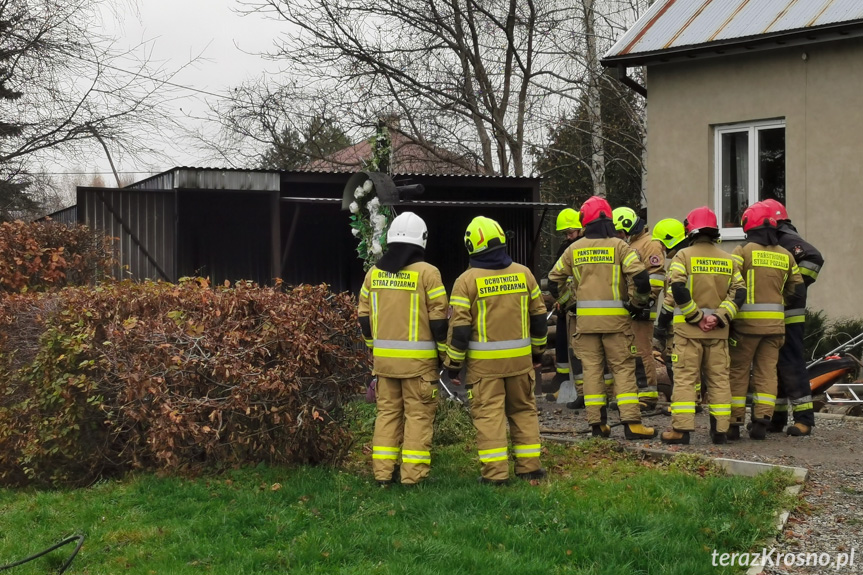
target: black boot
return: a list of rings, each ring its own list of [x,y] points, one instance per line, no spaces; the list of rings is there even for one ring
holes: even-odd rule
[[[567,408],[577,410],[585,408],[584,396],[578,396],[575,401],[567,402],[566,405]]]
[[[715,417],[711,415],[709,419],[710,421],[710,430],[709,434],[713,443],[719,445],[727,443],[728,439],[726,432],[717,432],[716,428],[717,424]]]
[[[530,472],[522,473],[516,473],[516,476],[521,479],[526,481],[535,480],[543,480],[547,475],[547,471],[543,468]]]
[[[765,440],[766,438],[769,419],[765,418],[763,419],[754,419],[749,430],[749,435],[750,439],[755,440]]]
[[[726,435],[726,439],[730,441],[735,441],[740,440],[741,436],[740,431],[740,425],[731,425]]]
[[[591,427],[591,437],[599,437],[606,438],[610,437],[611,432],[609,425],[602,423],[604,424],[593,424]]]

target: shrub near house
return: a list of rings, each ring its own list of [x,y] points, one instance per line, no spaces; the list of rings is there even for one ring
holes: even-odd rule
[[[66,250],[52,252],[31,237],[24,242],[31,257],[21,256],[3,285],[18,285],[17,293],[0,297],[0,485],[87,485],[99,477],[117,475],[133,469],[157,469],[177,472],[263,461],[280,464],[337,461],[347,452],[350,434],[333,419],[344,397],[358,392],[368,373],[367,355],[358,333],[355,304],[350,294],[333,294],[325,286],[259,287],[249,282],[212,288],[204,279],[188,279],[177,285],[160,282],[112,282],[34,293],[25,286],[63,285],[64,272],[50,254],[69,254]],[[20,268],[39,257],[40,263],[29,268],[46,272],[28,277],[54,278],[38,284],[27,284]]]

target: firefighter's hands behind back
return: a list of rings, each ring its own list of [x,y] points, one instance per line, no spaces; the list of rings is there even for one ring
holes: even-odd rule
[[[716,315],[710,314],[712,315],[705,315],[698,324],[700,329],[705,333],[711,331],[719,325],[719,319]]]
[[[460,373],[459,369],[448,368],[447,371],[448,376],[452,384],[456,386],[461,386]]]

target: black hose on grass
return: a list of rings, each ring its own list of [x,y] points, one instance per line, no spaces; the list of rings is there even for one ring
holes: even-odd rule
[[[5,565],[0,566],[0,571],[7,570],[19,566],[42,556],[70,543],[74,541],[78,541],[77,545],[70,556],[57,572],[57,575],[60,575],[66,571],[81,548],[85,539],[84,535],[79,534],[70,536],[66,538],[54,545],[46,549],[19,561]]]

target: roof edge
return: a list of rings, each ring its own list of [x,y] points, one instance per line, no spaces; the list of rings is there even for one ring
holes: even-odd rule
[[[600,60],[601,65],[608,67],[644,65],[662,63],[684,58],[729,56],[754,50],[764,50],[779,49],[799,45],[844,40],[863,36],[863,19],[814,27],[736,38],[674,48],[607,57]]]

